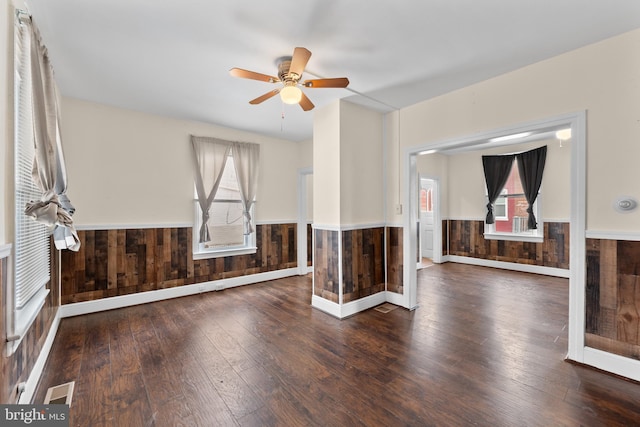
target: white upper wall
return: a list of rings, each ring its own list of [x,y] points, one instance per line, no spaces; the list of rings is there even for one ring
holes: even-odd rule
[[[382,128],[382,114],[346,101],[340,101],[340,148],[341,152],[340,163],[341,175],[340,186],[340,225],[356,225],[384,223],[383,161]]]
[[[628,195],[640,200],[640,169],[636,166],[640,155],[640,58],[637,51],[640,44],[640,29],[549,59],[518,70],[409,107],[401,111],[401,149],[451,140],[510,126],[580,111],[587,111],[587,228],[591,230],[616,231],[640,231],[640,210],[626,214],[619,214],[612,207],[613,201],[620,195]],[[397,164],[389,162],[390,174],[397,181],[400,171]],[[396,186],[389,185],[388,200],[399,200]],[[388,114],[387,123],[394,124],[397,113]],[[476,212],[463,212],[461,207],[459,215],[473,216]],[[400,222],[400,218],[390,215],[389,222]]]
[[[494,155],[521,152],[547,145],[547,154],[541,189],[540,201],[542,210],[542,221],[570,221],[570,157],[571,151],[570,142],[566,140],[561,148],[557,140],[548,140],[531,143],[508,146],[492,149],[453,155],[448,157],[449,175],[449,194],[448,217],[452,219],[484,219],[486,215],[486,193],[482,160],[482,155]]]
[[[14,241],[12,235],[13,201],[13,115],[13,95],[12,91],[13,83],[13,35],[14,27],[13,2],[2,2],[0,9],[0,49],[2,49],[0,56],[0,144],[2,175],[2,183],[0,187],[0,200],[2,204],[0,211],[0,245]]]
[[[353,226],[384,223],[384,214],[382,120],[381,114],[358,105],[344,101],[337,101],[316,111],[314,118],[313,163],[314,173],[313,180],[314,206],[313,221],[320,226]]]
[[[308,140],[304,141],[298,143],[298,154],[299,158],[298,163],[300,168],[309,168],[313,167],[313,139]]]
[[[191,154],[190,135],[207,136],[230,140],[259,143],[261,147],[261,167],[255,219],[261,221],[295,222],[297,215],[297,201],[296,178],[298,158],[296,143],[261,136],[208,124],[174,119],[131,111],[63,97],[62,108],[62,135],[69,179],[68,195],[76,208],[74,219],[79,227],[173,225],[193,224],[194,218],[193,168]]]
[[[313,215],[314,223],[327,226],[340,225],[340,185],[341,181],[340,170],[340,103],[337,101],[315,110],[313,125],[313,165],[314,169],[313,186]]]

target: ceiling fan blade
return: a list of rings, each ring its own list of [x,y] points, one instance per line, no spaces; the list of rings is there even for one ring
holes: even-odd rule
[[[250,104],[255,105],[259,104],[268,99],[274,96],[279,93],[281,89],[279,88],[273,90],[254,99],[249,102]]]
[[[301,47],[295,47],[294,51],[289,69],[289,73],[294,73],[301,76],[311,55],[311,52],[305,48]]]
[[[314,88],[345,88],[348,86],[349,82],[348,78],[325,78],[321,79],[317,79],[307,80],[302,83],[305,87]]]
[[[299,104],[304,111],[308,111],[314,108],[314,105],[308,97],[303,93],[302,92],[302,97],[299,103]]]
[[[279,82],[280,80],[279,78],[259,73],[251,71],[238,68],[232,68],[229,72],[231,76],[262,81],[273,83]]]

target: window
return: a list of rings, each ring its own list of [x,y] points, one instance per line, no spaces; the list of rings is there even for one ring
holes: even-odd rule
[[[498,198],[494,204],[494,216],[496,221],[508,221],[508,202],[507,204],[508,193],[506,188],[501,191],[501,195]]]
[[[211,241],[203,244],[205,249],[214,248],[221,249],[248,245],[244,235],[244,224],[245,218],[243,211],[242,203],[232,155],[226,159],[223,175],[212,205],[210,209],[210,218],[208,224]]]
[[[197,190],[196,194],[195,207],[196,217],[194,231],[194,258],[197,259],[253,253],[256,251],[255,242],[255,232],[246,233],[247,229],[254,230],[253,219],[248,219],[244,212],[245,210],[234,158],[234,150],[232,147],[224,163],[224,169],[220,178],[220,182],[209,210],[209,219],[206,224],[210,240],[203,242],[199,241],[199,231],[203,222],[202,210],[197,199]],[[250,218],[253,218],[253,202],[250,209]]]
[[[505,185],[495,203],[493,209],[495,220],[494,224],[485,224],[485,238],[492,239],[514,240],[527,241],[542,241],[543,224],[540,220],[541,216],[539,198],[539,196],[533,206],[534,215],[538,218],[538,228],[532,230],[528,229],[528,215],[527,211],[528,205],[520,178],[518,167],[518,161],[514,159],[511,171]]]
[[[35,156],[32,97],[32,80],[30,62],[30,48],[31,38],[28,34],[30,30],[18,19],[16,26],[14,58],[14,145],[14,171],[15,213],[14,281],[13,292],[8,299],[13,317],[10,327],[12,332],[8,340],[14,341],[13,348],[17,347],[20,340],[39,312],[49,291],[46,286],[50,279],[50,231],[48,227],[28,216],[23,212],[28,201],[41,199],[42,191],[32,179],[32,169]]]
[[[429,213],[433,212],[433,192],[432,188],[426,189],[422,188],[420,191],[420,211],[424,213]]]

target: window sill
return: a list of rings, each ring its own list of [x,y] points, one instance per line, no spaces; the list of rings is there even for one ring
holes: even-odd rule
[[[516,241],[541,243],[545,240],[542,235],[522,235],[507,233],[484,233],[484,238],[487,240],[495,240]]]
[[[14,328],[7,338],[7,352],[10,356],[17,349],[25,336],[27,332],[34,322],[42,309],[45,303],[50,291],[48,288],[42,287],[29,301],[25,306],[20,309],[13,310]]]
[[[215,258],[242,255],[255,254],[257,250],[257,247],[242,247],[242,248],[202,251],[193,253],[193,259],[195,260]]]

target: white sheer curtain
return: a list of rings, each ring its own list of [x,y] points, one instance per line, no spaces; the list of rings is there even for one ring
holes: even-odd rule
[[[31,38],[30,63],[32,83],[33,119],[35,157],[33,167],[33,179],[43,192],[40,200],[32,201],[25,207],[25,213],[36,220],[53,228],[54,240],[57,249],[79,250],[80,242],[74,226],[72,216],[75,210],[66,195],[67,187],[67,176],[62,148],[57,90],[47,49],[44,45],[38,30],[30,18],[23,21],[25,32],[22,36]]]
[[[202,223],[199,234],[199,238],[200,244],[211,240],[207,224],[209,217],[209,211],[217,192],[224,169],[226,161],[232,146],[231,142],[209,137],[197,137],[192,135],[191,139],[193,151],[193,158],[195,169],[194,177],[198,201],[202,214]]]
[[[259,158],[260,148],[259,144],[234,142],[233,147],[233,156],[243,207],[243,213],[245,217],[245,235],[251,234],[254,230],[252,224],[250,211],[255,199],[257,191],[259,170]]]

